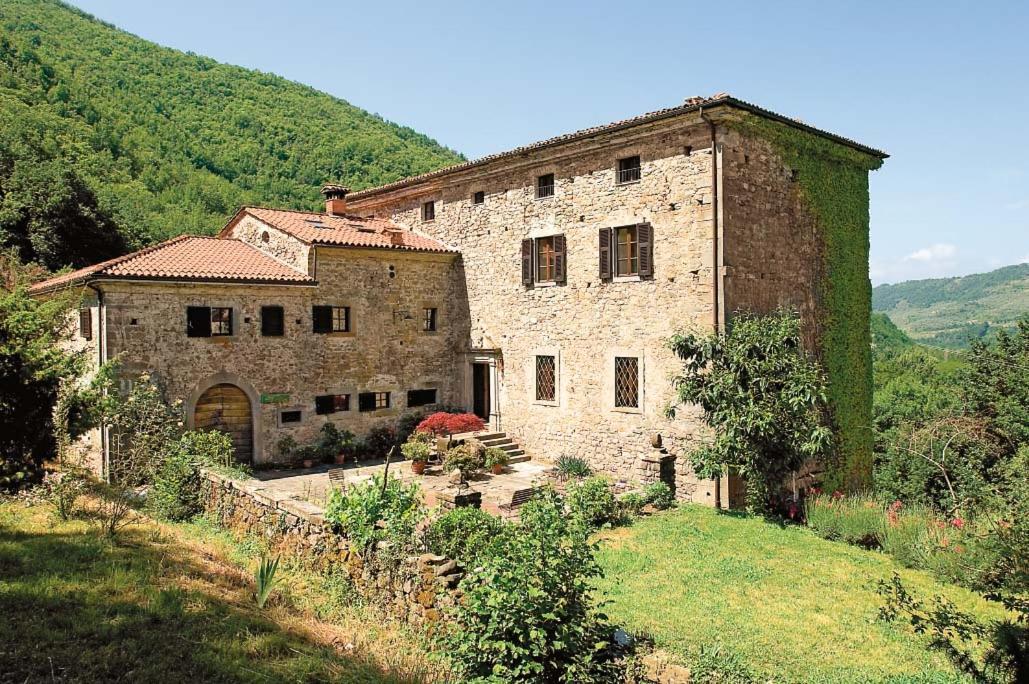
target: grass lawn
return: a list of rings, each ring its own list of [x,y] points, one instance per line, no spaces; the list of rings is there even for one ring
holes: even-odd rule
[[[690,664],[701,648],[714,649],[741,664],[762,681],[803,682],[964,682],[943,655],[925,650],[925,642],[904,625],[887,625],[876,620],[880,599],[875,592],[875,582],[897,571],[917,596],[946,595],[960,608],[987,617],[1002,617],[1002,608],[966,590],[937,582],[926,573],[902,569],[886,555],[820,539],[804,527],[781,527],[756,518],[722,514],[700,506],[686,506],[637,521],[633,526],[605,532],[599,560],[606,573],[599,587],[610,603],[606,610],[615,623],[650,635],[658,645]]]
[[[416,682],[433,680],[439,673],[424,657],[421,640],[401,626],[386,622],[347,601],[345,585],[300,569],[280,567],[283,584],[263,612],[254,604],[252,568],[260,551],[253,543],[239,545],[224,533],[203,524],[165,525],[145,520],[125,530],[116,545],[101,539],[88,519],[53,524],[46,508],[4,499],[0,509],[0,682],[53,681],[226,682]]]

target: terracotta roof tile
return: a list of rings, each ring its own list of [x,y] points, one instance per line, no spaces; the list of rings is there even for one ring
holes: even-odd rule
[[[237,216],[247,213],[309,244],[316,244],[439,252],[453,252],[457,251],[430,237],[402,228],[388,219],[330,215],[330,214],[245,206]],[[222,232],[225,236],[237,219],[233,219]]]
[[[39,292],[58,288],[96,278],[113,278],[241,282],[314,284],[315,280],[306,274],[284,264],[239,240],[187,235],[178,237],[133,253],[46,280],[31,286],[30,291]]]
[[[614,131],[682,114],[705,107],[728,105],[794,126],[873,156],[885,159],[888,155],[881,151],[861,144],[849,139],[808,125],[798,120],[784,116],[736,98],[726,93],[719,93],[710,97],[690,97],[680,105],[650,112],[626,119],[583,129],[519,147],[403,179],[387,184],[351,193],[348,198],[356,200],[478,166],[500,159],[516,156],[535,150],[553,146],[607,132]]]

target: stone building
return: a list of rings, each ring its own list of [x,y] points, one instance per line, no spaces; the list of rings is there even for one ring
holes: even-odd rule
[[[215,238],[183,237],[36,285],[37,292],[84,285],[96,359],[121,358],[129,371],[151,370],[165,380],[171,397],[183,400],[187,422],[199,426],[219,425],[233,433],[241,456],[256,462],[275,460],[273,444],[282,433],[310,440],[326,420],[360,433],[413,408],[439,403],[465,406],[517,440],[535,457],[579,456],[614,476],[634,480],[653,454],[656,434],[670,453],[683,457],[703,432],[696,413],[686,410],[669,420],[664,410],[673,397],[669,379],[680,367],[665,342],[676,330],[721,330],[737,311],[791,306],[802,314],[809,347],[819,354],[835,320],[869,319],[867,173],[880,165],[886,154],[724,95],[687,100],[683,105],[566,135],[357,193],[326,185],[326,212],[318,213],[243,207]],[[842,198],[815,197],[819,184],[801,182],[798,157],[842,167],[862,180]],[[684,457],[676,463],[680,497],[715,503],[716,483],[695,481]],[[827,198],[857,206],[864,217],[850,226],[827,226],[816,206]],[[859,274],[858,293],[843,306],[831,290],[834,267]],[[870,375],[869,351],[857,336],[846,365],[851,372]],[[870,393],[859,388],[834,395],[852,411],[870,410]],[[847,230],[857,248],[837,255],[829,230]]]

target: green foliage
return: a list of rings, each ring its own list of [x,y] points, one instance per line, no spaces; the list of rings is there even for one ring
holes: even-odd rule
[[[0,6],[0,246],[16,246],[24,259],[37,259],[50,268],[84,265],[180,233],[211,233],[241,204],[258,204],[310,209],[320,204],[319,186],[327,180],[340,181],[357,190],[460,162],[461,156],[409,128],[398,126],[331,96],[279,77],[218,63],[208,58],[157,46],[101,22],[62,3],[12,0]]]
[[[272,591],[279,580],[276,575],[279,564],[279,558],[270,559],[266,556],[262,556],[255,573],[255,598],[258,609],[263,609]]]
[[[764,510],[773,495],[789,473],[798,469],[806,461],[824,454],[832,439],[823,414],[826,397],[824,381],[818,365],[807,358],[801,347],[799,320],[795,315],[782,311],[770,316],[738,315],[728,330],[702,337],[694,334],[676,334],[669,345],[684,364],[684,374],[673,380],[678,402],[685,404],[698,404],[704,411],[705,419],[715,432],[714,442],[690,454],[691,465],[699,475],[715,476],[731,466],[746,477],[748,506],[751,510]]]
[[[497,517],[475,507],[460,507],[449,510],[432,520],[426,531],[425,538],[426,547],[433,553],[456,560],[466,567],[474,567],[481,556],[496,553],[495,546],[502,543],[509,525]]]
[[[487,468],[491,468],[497,466],[506,467],[510,460],[509,453],[498,447],[487,447],[484,452],[484,463]]]
[[[555,466],[559,475],[565,478],[584,478],[592,475],[592,470],[586,461],[580,457],[570,456],[563,454],[558,457]]]
[[[396,427],[391,425],[381,425],[373,428],[366,434],[363,443],[366,454],[374,458],[384,458],[390,450],[399,444],[399,435]]]
[[[1001,268],[987,273],[948,278],[928,279],[876,286],[871,293],[873,310],[889,314],[898,325],[920,343],[952,349],[967,349],[973,340],[990,341],[1002,330],[1013,331],[1017,322],[1029,309],[1029,264],[1020,264]]]
[[[968,368],[963,378],[963,387],[968,410],[988,418],[992,428],[1012,444],[1019,445],[1029,444],[1029,314],[1018,321],[1014,333],[1001,332],[992,344],[977,342],[972,344],[968,357]]]
[[[413,432],[407,440],[401,447],[401,452],[406,460],[418,462],[427,462],[432,452],[432,448],[433,436],[427,433]]]
[[[333,422],[326,422],[321,429],[317,445],[319,457],[326,462],[332,462],[337,454],[352,452],[355,441],[354,434],[348,430],[340,430]]]
[[[152,482],[156,472],[161,466],[170,447],[177,442],[182,432],[182,421],[178,405],[169,405],[165,398],[164,389],[155,377],[148,373],[143,373],[133,381],[130,391],[123,397],[112,384],[103,394],[110,400],[104,404],[102,420],[109,428],[109,476],[113,484],[132,487]]]
[[[656,509],[663,510],[674,506],[674,495],[672,490],[666,483],[658,481],[651,484],[644,488],[643,496],[647,503],[652,504]]]
[[[335,488],[330,494],[325,511],[325,519],[348,538],[359,549],[369,549],[382,540],[409,538],[422,515],[421,497],[418,483],[406,484],[396,477],[390,477],[384,482],[383,474],[377,473],[369,480],[351,485],[344,493]]]
[[[66,350],[60,343],[70,336],[69,314],[74,303],[69,297],[59,297],[42,301],[29,298],[24,288],[25,272],[10,253],[0,253],[0,378],[0,490],[19,488],[40,478],[42,460],[56,455],[54,412],[60,387],[78,378],[84,369],[84,356]]]
[[[544,490],[521,508],[520,521],[493,554],[480,556],[475,567],[469,568],[460,585],[465,597],[450,609],[450,620],[442,638],[461,681],[499,683],[516,681],[529,683],[606,682],[621,681],[621,674],[611,659],[611,629],[592,598],[593,582],[601,573],[594,558],[595,548],[579,519],[565,515],[563,501],[551,490]]]
[[[617,502],[622,516],[627,517],[632,517],[640,514],[641,510],[647,503],[645,496],[637,492],[631,492],[621,496]]]
[[[147,498],[147,508],[158,517],[170,520],[183,520],[191,518],[202,510],[200,479],[200,468],[210,467],[224,471],[232,466],[234,453],[231,439],[225,432],[213,431],[191,431],[184,433],[164,457],[154,476]]]
[[[449,449],[443,457],[443,468],[445,472],[459,472],[462,482],[466,481],[484,467],[484,449],[481,443],[473,439],[468,439],[460,444]]]
[[[586,526],[592,528],[598,528],[617,520],[619,516],[619,507],[608,479],[602,476],[594,476],[578,482],[574,482],[568,487],[567,496],[567,503],[571,515],[579,520]]]
[[[299,445],[291,435],[287,434],[279,438],[276,444],[276,450],[279,457],[284,463],[288,463],[294,460]]]
[[[859,496],[840,496],[816,495],[806,500],[806,517],[809,525],[818,535],[831,540],[836,539],[867,548],[879,547],[879,534],[885,518],[883,507],[879,502],[871,498]]]
[[[727,124],[770,143],[796,176],[801,196],[816,218],[823,238],[821,298],[821,343],[818,356],[827,376],[827,393],[840,459],[830,465],[827,480],[831,489],[841,485],[855,492],[870,485],[873,462],[871,432],[872,372],[870,350],[871,285],[868,276],[869,248],[869,210],[868,171],[880,167],[881,160],[804,131],[755,116],[741,114]]]
[[[40,494],[52,507],[54,516],[59,520],[66,521],[70,519],[74,511],[76,502],[86,492],[86,481],[83,473],[73,470],[46,473],[40,486]]]

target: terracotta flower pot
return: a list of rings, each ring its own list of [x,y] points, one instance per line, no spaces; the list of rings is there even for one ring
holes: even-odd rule
[[[504,469],[504,465],[498,463],[492,465],[491,470],[494,475],[499,475],[503,473]]]
[[[306,469],[312,468],[314,465],[314,463],[313,459],[304,459],[303,462],[303,467]]]
[[[423,474],[425,470],[427,465],[427,461],[412,461],[411,464],[412,472],[418,475]]]
[[[346,456],[344,453],[340,453],[335,456],[334,461],[336,465],[342,465],[346,463]]]

